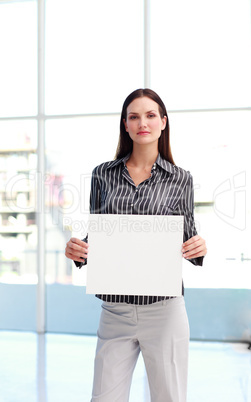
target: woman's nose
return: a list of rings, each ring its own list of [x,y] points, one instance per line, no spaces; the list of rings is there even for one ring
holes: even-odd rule
[[[147,125],[146,120],[143,118],[142,117],[139,121],[139,127],[146,127]]]

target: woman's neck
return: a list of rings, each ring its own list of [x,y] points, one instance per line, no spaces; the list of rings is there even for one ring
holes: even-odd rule
[[[128,160],[128,165],[131,166],[141,168],[153,167],[152,166],[156,160],[158,155],[158,149],[156,148],[150,147],[144,146],[146,147],[138,147],[134,144],[132,153],[129,159]]]

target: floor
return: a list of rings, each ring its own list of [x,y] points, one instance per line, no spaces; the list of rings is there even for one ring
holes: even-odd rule
[[[0,402],[90,402],[90,394],[92,385],[93,361],[95,351],[96,337],[83,336],[55,334],[37,335],[33,333],[0,331]],[[244,343],[190,342],[190,363],[188,387],[188,402],[251,402],[251,352]],[[149,393],[143,362],[141,357],[135,370],[130,397],[130,402],[150,402]]]

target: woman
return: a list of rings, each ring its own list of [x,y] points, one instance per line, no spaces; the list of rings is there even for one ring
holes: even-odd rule
[[[184,257],[196,265],[201,265],[206,254],[206,243],[196,232],[193,213],[193,188],[192,177],[189,172],[175,166],[170,149],[168,117],[165,106],[159,96],[151,89],[138,89],[127,97],[123,105],[120,124],[120,136],[115,160],[101,164],[94,169],[92,177],[90,204],[90,213],[170,215],[184,215],[184,240],[182,251]],[[142,352],[148,377],[152,402],[184,402],[186,398],[189,339],[189,326],[183,297],[157,296],[95,295],[103,300],[96,352],[92,401],[101,402],[125,402],[129,400],[129,392],[134,368],[140,351]],[[67,244],[65,255],[81,267],[87,261],[88,249],[87,238],[84,242],[73,237]]]

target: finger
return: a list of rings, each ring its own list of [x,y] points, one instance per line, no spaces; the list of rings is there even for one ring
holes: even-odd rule
[[[199,236],[194,236],[193,238],[189,239],[190,240],[182,244],[182,250],[185,251],[191,250],[195,248],[200,246],[201,245],[205,245],[205,240],[203,239]]]
[[[83,244],[89,244],[85,242],[84,241],[74,237],[73,236],[70,240],[70,242],[77,244],[81,246]]]
[[[188,260],[194,259],[200,257],[204,257],[205,255],[205,253],[201,252],[197,253],[196,253],[190,256],[184,256],[185,259]]]
[[[189,245],[184,247],[183,245],[182,250],[182,252],[185,253],[189,251],[191,251],[197,248],[203,246],[201,247],[205,247],[205,243],[200,241],[195,241],[197,242],[192,243]]]
[[[199,240],[200,239],[202,238],[198,235],[196,235],[190,238],[185,242],[184,243],[185,245],[189,244],[188,245],[194,242],[195,241]]]
[[[197,247],[191,250],[184,253],[183,252],[183,257],[187,259],[191,258],[195,258],[197,257],[206,255],[207,250],[206,249],[203,245],[199,247]]]
[[[83,258],[75,256],[75,255],[68,252],[65,253],[65,254],[67,258],[68,258],[74,261],[81,262],[83,263],[84,262]],[[88,257],[83,257],[86,258]]]
[[[81,256],[88,253],[88,248],[84,247],[79,247],[77,248],[69,246],[69,248],[67,245],[66,250],[72,254],[76,255],[77,256]]]
[[[202,240],[202,238],[198,235],[196,235],[190,238],[190,239],[183,243],[183,247],[185,247],[189,246],[194,243],[200,240]]]
[[[205,244],[203,244],[199,243],[195,245],[191,245],[189,249],[185,251],[184,250],[184,254],[189,254],[206,249]]]
[[[70,240],[67,244],[67,246],[73,250],[79,251],[83,252],[82,251],[86,252],[88,250],[89,246],[89,244],[83,241],[79,241],[82,243],[78,244],[77,244],[73,242]]]
[[[67,243],[65,250],[66,251],[77,256],[81,256],[88,253],[89,250],[88,247],[84,246],[81,247],[77,245],[75,245],[71,243],[69,244]]]
[[[74,252],[74,254],[72,251],[68,249],[65,250],[65,255],[67,254],[71,254],[69,255],[73,256],[73,259],[80,258],[86,258],[88,257],[88,253],[78,253]]]
[[[68,258],[75,262],[79,262],[84,263],[85,262],[83,258],[81,259],[82,258],[77,258],[70,255],[66,257]]]

